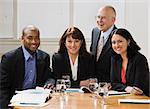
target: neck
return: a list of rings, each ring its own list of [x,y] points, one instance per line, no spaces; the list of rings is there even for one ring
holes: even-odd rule
[[[26,47],[24,48],[32,55],[35,53],[37,52],[35,50],[34,52],[29,49]]]
[[[69,54],[69,56],[71,59],[73,64],[74,64],[76,59],[78,55],[79,54]]]
[[[121,53],[121,56],[123,60],[126,59],[127,59],[127,53],[123,53],[122,55]]]
[[[122,64],[122,68],[123,66],[125,73],[126,71],[128,60],[127,55],[122,56],[121,54],[122,60],[123,58]]]

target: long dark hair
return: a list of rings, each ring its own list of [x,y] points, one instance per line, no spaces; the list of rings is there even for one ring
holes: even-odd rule
[[[120,29],[116,29],[112,32],[112,36],[115,34],[117,34],[121,36],[127,40],[127,41],[131,41],[130,42],[127,48],[127,57],[132,57],[133,56],[141,49],[137,44],[133,38],[129,31],[123,28],[118,28]]]
[[[80,31],[82,30],[80,30],[76,27],[70,27],[68,28],[67,28],[60,39],[59,44],[58,54],[59,53],[65,53],[67,50],[65,44],[66,39],[69,35],[70,36],[74,39],[78,39],[81,40],[82,43],[79,51],[79,54],[85,54],[89,53],[87,52],[85,39],[83,33]]]

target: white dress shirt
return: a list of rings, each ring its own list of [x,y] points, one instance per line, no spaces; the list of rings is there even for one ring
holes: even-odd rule
[[[74,64],[73,63],[71,57],[69,56],[71,66],[72,74],[72,78],[75,82],[77,80],[77,76],[78,66],[78,55],[76,58]]]

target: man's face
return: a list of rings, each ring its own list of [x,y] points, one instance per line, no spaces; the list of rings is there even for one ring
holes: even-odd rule
[[[22,36],[22,41],[24,46],[28,52],[32,54],[32,53],[36,52],[36,51],[38,48],[40,44],[40,40],[39,36],[38,31],[36,31],[26,30],[24,36]]]
[[[100,30],[104,32],[108,30],[113,24],[114,26],[115,18],[113,14],[113,11],[111,9],[107,8],[102,8],[101,10],[100,8],[97,14],[96,19],[97,26]]]

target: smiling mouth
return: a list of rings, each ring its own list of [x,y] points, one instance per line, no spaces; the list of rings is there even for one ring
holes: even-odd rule
[[[116,49],[116,51],[120,51],[122,49]]]
[[[76,51],[76,49],[71,49],[72,51]]]
[[[34,47],[38,47],[35,45],[31,45],[31,47],[36,48]]]

